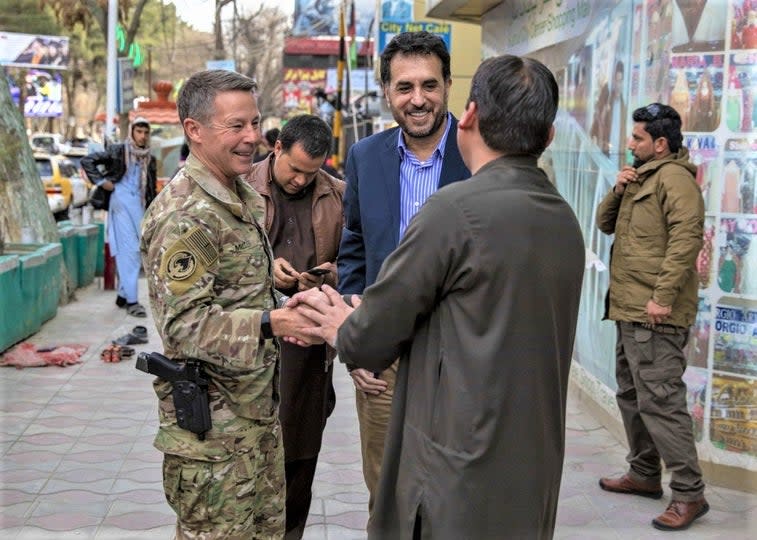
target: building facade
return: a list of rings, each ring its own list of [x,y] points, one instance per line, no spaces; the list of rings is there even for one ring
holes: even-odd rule
[[[668,0],[623,1],[427,0],[426,10],[432,17],[480,23],[482,32],[482,58],[508,53],[537,58],[551,68],[560,86],[560,108],[556,124],[557,137],[542,159],[545,167],[579,216],[587,249],[587,264],[574,357],[574,382],[602,409],[610,423],[619,421],[614,401],[614,325],[602,318],[609,279],[608,270],[611,239],[597,230],[594,217],[599,202],[614,183],[618,168],[630,160],[625,145],[632,128],[631,113],[635,108],[656,101],[672,105],[683,119],[684,141],[698,170],[696,179],[703,193],[706,211],[704,245],[696,263],[700,286],[698,315],[687,347],[688,365],[685,377],[700,459],[709,481],[752,491],[757,484],[757,199],[757,65],[757,2],[750,0],[710,0],[699,2]]]

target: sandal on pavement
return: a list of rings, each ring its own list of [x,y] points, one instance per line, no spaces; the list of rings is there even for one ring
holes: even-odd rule
[[[131,304],[127,304],[126,307],[127,314],[137,317],[141,318],[145,318],[147,316],[145,308],[141,304],[137,303],[133,303]]]
[[[113,344],[123,346],[138,344],[144,344],[148,343],[148,338],[140,336],[133,333],[130,333],[113,340]]]
[[[132,328],[131,334],[135,335],[135,336],[143,338],[147,338],[147,328],[144,326],[138,325]]]
[[[107,363],[116,363],[121,361],[121,354],[122,350],[121,346],[115,344],[111,344],[102,350],[100,354],[101,360]],[[132,352],[133,355],[133,349]]]

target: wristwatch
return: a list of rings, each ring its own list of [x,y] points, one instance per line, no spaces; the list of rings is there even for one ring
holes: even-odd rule
[[[262,338],[267,340],[275,337],[272,329],[270,317],[270,311],[264,310],[262,313],[260,326],[261,336]]]
[[[265,310],[260,318],[260,336],[264,339],[274,339],[273,328],[271,328],[271,311]]]

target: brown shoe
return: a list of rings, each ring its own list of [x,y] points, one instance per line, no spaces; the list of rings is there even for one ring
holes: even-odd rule
[[[660,481],[649,481],[641,482],[633,480],[628,474],[625,474],[618,478],[610,478],[606,477],[599,480],[600,487],[604,490],[617,493],[632,494],[654,499],[661,499],[663,492]]]
[[[655,528],[661,530],[684,530],[688,528],[693,521],[707,513],[709,509],[709,505],[703,496],[701,499],[692,502],[678,501],[671,501],[664,513],[651,521]]]

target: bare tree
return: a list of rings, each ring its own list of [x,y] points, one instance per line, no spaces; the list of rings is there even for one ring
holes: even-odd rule
[[[281,91],[284,38],[290,31],[290,17],[275,7],[260,6],[252,15],[242,14],[235,20],[228,39],[235,44],[238,57],[235,59],[238,71],[256,80],[259,86],[258,105],[263,116],[279,116],[281,109],[282,100]]]

